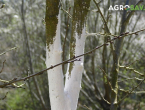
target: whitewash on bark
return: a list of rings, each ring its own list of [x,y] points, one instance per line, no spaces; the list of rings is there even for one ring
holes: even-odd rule
[[[59,107],[59,110],[76,110],[79,96],[79,94],[81,87],[81,81],[82,77],[83,69],[84,56],[80,57],[81,61],[74,62],[74,66],[71,72],[71,74],[70,76],[68,71],[66,75],[65,87],[64,84],[64,79],[62,71],[62,67],[61,65],[52,69],[48,71],[49,88],[50,100],[51,106],[51,110],[58,110]],[[60,13],[58,16],[58,22],[57,26],[56,35],[54,38],[54,40],[53,44],[49,46],[49,51],[46,45],[46,63],[47,67],[50,67],[52,65],[62,62],[62,56],[61,58],[62,51],[61,47],[60,30],[60,22],[61,24]],[[86,36],[85,27],[84,28],[81,35],[82,36],[78,36],[78,33],[75,33],[76,42],[75,53],[76,56],[84,53],[84,48]]]

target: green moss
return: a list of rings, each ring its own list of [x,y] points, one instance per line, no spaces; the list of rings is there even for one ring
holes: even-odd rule
[[[58,22],[58,18],[57,17],[59,13],[59,0],[46,0],[46,13],[45,17],[46,31],[46,42],[49,50],[49,47],[52,43],[53,45],[54,38],[56,34],[56,30]]]

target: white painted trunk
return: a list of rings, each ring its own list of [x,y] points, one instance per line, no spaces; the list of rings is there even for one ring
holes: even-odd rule
[[[64,83],[63,79],[62,66],[57,66],[59,67],[55,67],[55,68],[48,71],[48,75],[49,89],[49,94],[51,106],[51,110],[65,110],[65,105],[64,88]],[[58,22],[57,26],[56,35],[54,39],[54,41],[52,45],[51,44],[48,51],[47,46],[46,47],[46,66],[49,67],[52,65],[62,62],[61,54],[62,52],[61,48],[60,31],[60,25],[61,21],[60,17],[60,13],[59,12],[58,18]]]
[[[83,69],[84,56],[81,57],[81,61],[76,61],[74,62],[74,66],[72,70],[71,74],[70,76],[68,71],[66,75],[65,88],[64,85],[64,79],[62,71],[62,67],[61,65],[50,70],[48,70],[49,89],[50,100],[51,106],[51,110],[76,110],[79,96],[79,94],[81,87],[81,81],[82,77]],[[46,63],[47,67],[50,67],[52,65],[58,64],[58,63],[62,62],[62,59],[61,55],[62,51],[61,47],[60,26],[61,21],[60,17],[60,13],[59,12],[58,18],[58,22],[57,26],[56,35],[53,44],[49,46],[49,51],[46,45]],[[75,54],[76,56],[84,53],[84,48],[86,36],[85,27],[84,28],[80,37],[77,33],[75,33],[76,41]]]
[[[65,90],[64,88],[65,93],[68,98],[69,101],[67,102],[71,102],[71,110],[75,110],[77,109],[77,105],[79,96],[79,94],[81,87],[81,81],[82,77],[83,69],[84,56],[80,57],[81,61],[76,61],[74,62],[74,66],[71,72],[71,74],[70,76],[69,71],[67,71],[65,84]],[[79,35],[76,33],[75,34],[76,40],[75,55],[76,56],[84,53],[84,49],[86,36],[85,27],[84,28],[82,32],[81,36],[77,36]],[[69,66],[68,67],[69,69]]]

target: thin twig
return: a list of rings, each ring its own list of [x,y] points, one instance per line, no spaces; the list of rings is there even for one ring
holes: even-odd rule
[[[110,86],[111,90],[113,89],[110,82],[109,83],[109,79],[108,76],[102,68],[98,66],[103,73],[107,80],[108,85]]]
[[[98,105],[96,105],[96,104],[90,97],[82,88],[81,91],[89,100],[89,101],[95,105],[96,109],[99,109]]]
[[[0,100],[4,100],[7,96],[8,92],[7,92],[4,97],[0,99]]]
[[[107,22],[104,17],[99,7],[99,3],[101,2],[97,3],[96,0],[93,0],[95,4],[97,7],[98,11],[100,14],[102,18],[103,24],[104,22],[106,32],[109,34],[110,34],[109,27],[108,29]]]
[[[83,106],[89,110],[92,110],[90,108],[85,105]]]
[[[131,68],[127,66],[119,66],[119,68],[125,68],[126,70],[130,70],[137,74],[139,74],[141,76],[145,76],[144,74],[137,71],[133,68]]]
[[[5,53],[16,49],[18,48],[16,47],[12,47],[14,48],[9,49],[6,51],[0,54],[0,56],[4,54],[7,54]]]
[[[118,104],[119,106],[121,102],[127,97],[136,89],[145,81],[145,77],[137,86],[133,87],[131,91],[129,91],[119,102],[118,100]]]
[[[4,65],[6,61],[7,60],[4,60],[2,68],[0,72],[1,74],[3,70],[4,69]]]
[[[7,86],[7,85],[11,85],[13,83],[21,81],[24,81],[35,76],[43,74],[45,71],[52,69],[63,64],[66,64],[70,62],[68,61],[71,61],[82,56],[93,53],[93,52],[102,47],[105,45],[109,45],[108,42],[111,42],[119,38],[122,38],[131,34],[135,34],[139,32],[144,31],[145,29],[140,30],[135,32],[130,33],[126,32],[128,33],[122,33],[122,34],[118,36],[113,38],[114,39],[109,40],[105,43],[99,46],[98,46],[95,48],[83,54],[76,56],[73,57],[67,60],[62,62],[55,65],[50,66],[50,67],[43,70],[39,72],[32,74],[29,76],[22,78],[13,80],[9,82],[2,85],[0,85],[0,88],[3,88]]]
[[[123,82],[129,80],[136,80],[141,81],[145,79],[140,79],[136,77],[130,78],[126,77],[119,75],[125,79],[123,80],[119,80],[118,83],[121,82]]]
[[[71,14],[67,11],[65,9],[61,8],[64,12],[68,14],[69,18],[72,18]]]

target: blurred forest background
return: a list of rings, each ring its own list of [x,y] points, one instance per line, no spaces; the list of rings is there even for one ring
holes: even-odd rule
[[[46,68],[45,63],[45,51],[46,47],[45,46],[46,42],[45,37],[45,0],[0,0],[1,6],[5,2],[5,7],[0,10],[0,54],[6,51],[9,51],[4,54],[0,56],[0,68],[3,68],[3,63],[5,60],[5,64],[4,68],[0,74],[0,79],[5,80],[11,80],[14,78],[19,78],[24,77],[30,74],[38,72]],[[119,88],[118,93],[118,99],[122,99],[126,94],[129,94],[120,104],[118,108],[121,110],[145,110],[145,85],[144,81],[145,67],[145,33],[144,31],[137,34],[129,35],[124,38],[123,44],[120,56],[120,70],[118,76],[118,84]],[[111,72],[113,59],[112,54],[110,47],[106,47],[105,55],[104,53],[104,49],[103,47],[92,53],[85,56],[84,67],[84,73],[82,81],[82,87],[78,104],[78,110],[108,110],[108,104],[102,100],[102,96],[109,101],[108,94],[110,91],[105,81],[105,77],[103,70],[105,71],[109,80],[111,79]],[[48,83],[47,73],[45,72],[43,75],[37,76],[26,81],[25,85],[20,88],[16,88],[13,86],[8,86],[4,88],[0,88],[0,110],[50,110]],[[104,25],[101,17],[97,10],[95,3],[92,0],[88,11],[87,20],[87,32],[91,34],[87,38],[85,46],[85,52],[86,52],[104,43],[107,39],[100,33],[104,33]],[[110,5],[124,5],[128,0],[102,0],[99,5],[100,8],[106,20],[111,33],[111,34],[116,35],[120,35],[123,11],[108,11]],[[70,37],[71,31],[72,20],[66,12],[69,12],[72,16],[73,8],[73,2],[70,0],[66,0],[62,6],[61,17],[62,21],[61,25],[61,29],[62,45],[66,35],[66,46],[64,56],[65,54],[64,60],[68,59]],[[145,28],[145,11],[136,11],[131,17],[126,27],[125,32],[134,32]],[[135,5],[139,0],[130,0],[129,5]],[[25,82],[17,82],[18,86],[19,85]],[[64,73],[66,70],[66,64],[64,67]],[[16,47],[16,49],[11,50],[9,49]],[[145,5],[143,1],[141,5]],[[134,89],[131,93],[128,92]],[[0,84],[4,84],[1,81]]]

